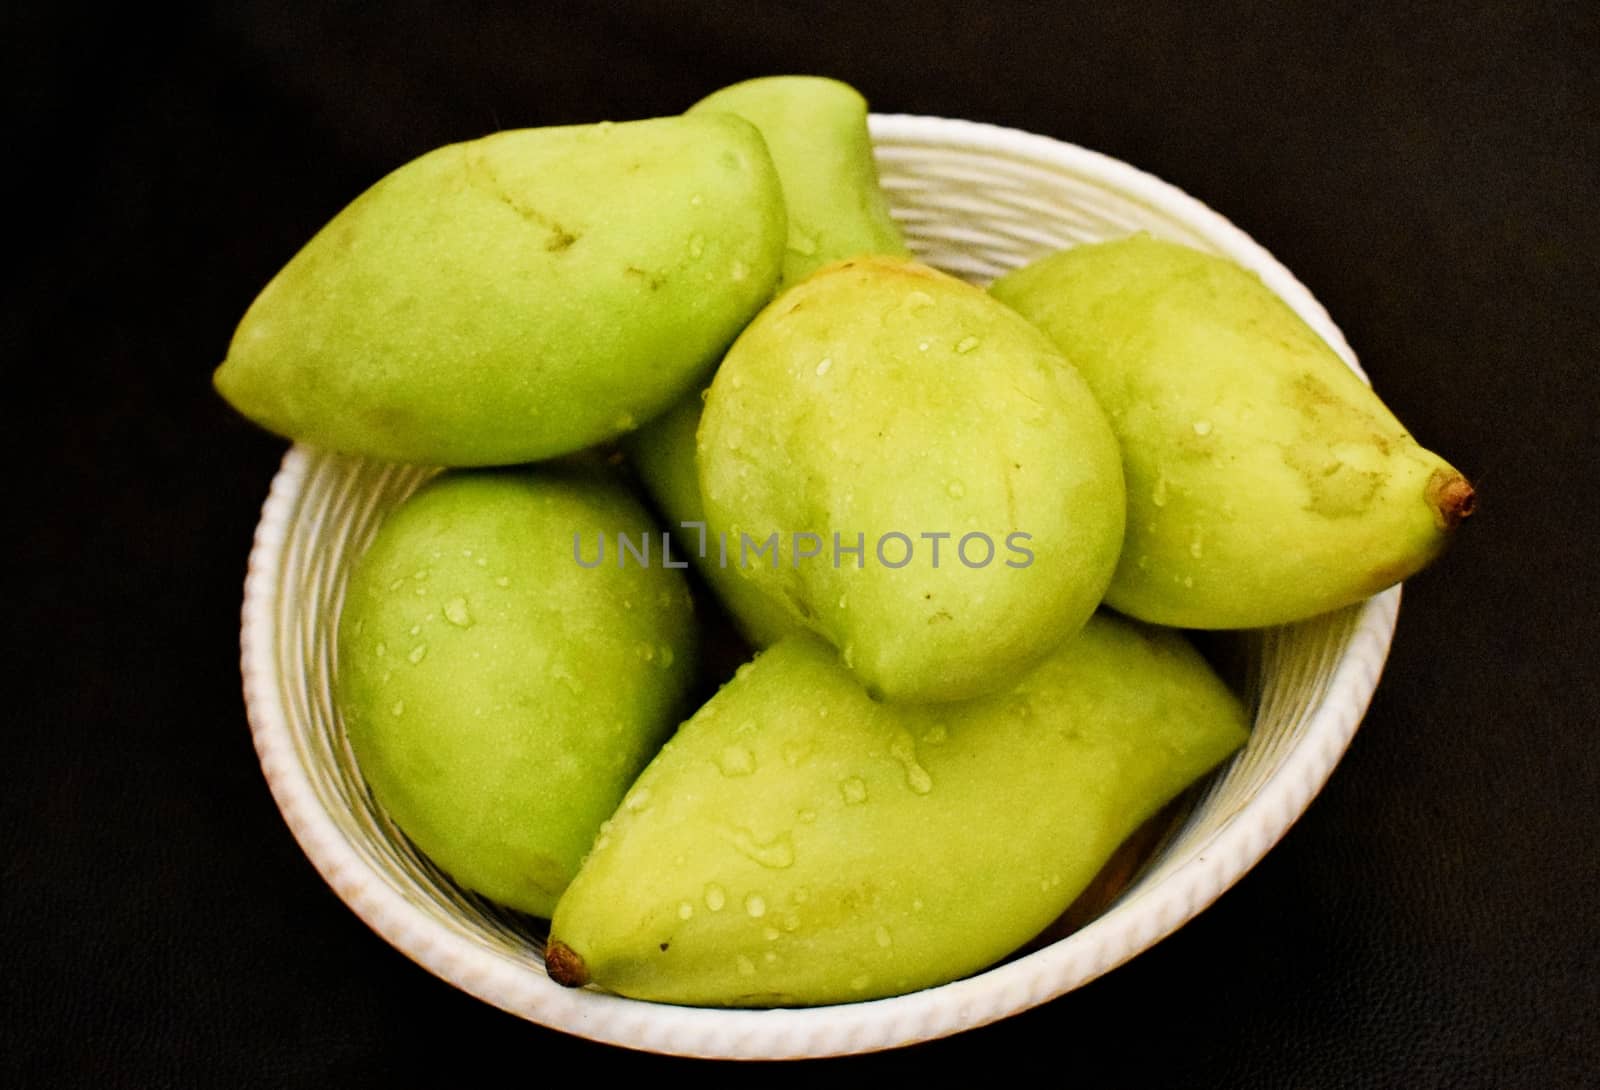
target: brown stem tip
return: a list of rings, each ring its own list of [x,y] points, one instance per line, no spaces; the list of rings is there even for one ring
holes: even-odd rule
[[[1476,492],[1464,476],[1454,470],[1439,469],[1430,477],[1426,490],[1427,499],[1445,530],[1452,529],[1463,520],[1473,514],[1477,506]]]
[[[557,983],[565,987],[576,988],[585,986],[590,980],[587,968],[581,956],[563,943],[556,941],[548,945],[545,952],[545,962],[549,977]]]

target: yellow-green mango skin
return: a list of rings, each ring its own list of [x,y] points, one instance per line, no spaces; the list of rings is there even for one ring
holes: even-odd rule
[[[745,81],[716,91],[690,108],[689,114],[732,113],[754,124],[763,136],[780,178],[787,210],[788,236],[780,286],[789,287],[836,260],[865,255],[910,256],[879,183],[867,122],[867,102],[855,89],[840,81],[814,76],[776,76]]]
[[[1197,629],[1262,627],[1296,621],[1356,602],[1417,572],[1437,555],[1473,504],[1472,488],[1444,459],[1420,446],[1342,359],[1255,275],[1228,260],[1143,235],[1059,252],[995,281],[990,291],[1046,332],[1093,388],[1121,442],[1128,487],[1127,535],[1107,600],[1114,608],[1145,621]]]
[[[706,523],[695,461],[695,446],[702,405],[698,392],[679,402],[674,408],[628,437],[625,442],[633,470],[669,521],[675,544],[675,557],[685,557],[694,563],[727,611],[742,636],[752,647],[763,648],[790,634],[804,630],[781,603],[767,596],[754,584],[739,577],[735,570],[722,567],[713,542],[707,537],[707,556],[700,556],[701,532],[692,526],[685,528],[682,523]]]
[[[830,640],[869,689],[889,700],[958,700],[1004,688],[1080,627],[1100,602],[1118,556],[1123,529],[1124,489],[1115,438],[1085,384],[1039,332],[978,289],[915,263],[869,257],[832,266],[782,295],[747,328],[723,362],[710,389],[697,440],[701,491],[712,532],[728,536],[730,566],[740,562],[741,533],[758,542],[779,531],[785,554],[776,570],[754,554],[736,573],[786,605],[794,619]],[[987,566],[966,566],[958,557],[959,540],[970,533],[988,534],[996,552]],[[789,550],[795,531],[818,534],[824,554],[795,563]],[[864,534],[865,559],[832,555],[834,532],[847,547]],[[890,532],[910,537],[914,554],[903,568],[904,543],[888,538],[882,563],[876,545]],[[967,556],[976,565],[988,555],[980,538],[970,541]],[[1019,543],[1033,558],[1007,547],[1012,533],[1032,535]],[[935,568],[931,534],[947,533]]]
[[[542,467],[535,470],[462,472],[438,477],[389,516],[353,572],[339,625],[336,696],[353,752],[376,800],[415,844],[460,884],[521,911],[548,917],[602,822],[678,721],[696,661],[697,634],[687,585],[676,569],[616,565],[616,534],[660,536],[638,504],[618,483],[582,468]],[[609,535],[605,565],[587,570],[574,561],[573,534],[582,533],[583,557],[591,562],[598,532]]]
[[[1241,745],[1248,733],[1244,709],[1181,636],[1102,614],[1008,692],[978,700],[940,705],[889,705],[872,701],[829,648],[809,636],[785,640],[760,655],[680,729],[629,792],[555,911],[547,957],[553,976],[641,999],[711,1006],[795,1006],[866,1000],[938,985],[982,969],[1020,947],[1060,914],[1134,828]]]
[[[879,187],[867,123],[867,105],[860,94],[844,83],[815,76],[764,77],[721,89],[691,108],[690,113],[723,112],[738,115],[757,126],[777,167],[787,211],[788,239],[779,289],[795,284],[827,263],[870,254],[906,256],[908,252]],[[718,564],[698,557],[699,535],[681,530],[681,523],[705,521],[695,465],[695,436],[703,404],[698,388],[667,413],[636,431],[627,443],[637,473],[747,640],[759,649],[800,628],[781,605]]]
[[[464,466],[500,465],[554,457],[629,431],[701,383],[738,331],[770,296],[780,271],[787,231],[781,189],[759,133],[729,114],[503,132],[436,150],[394,171],[340,212],[265,288],[247,312],[213,381],[237,410],[274,432],[316,445],[393,461]]]

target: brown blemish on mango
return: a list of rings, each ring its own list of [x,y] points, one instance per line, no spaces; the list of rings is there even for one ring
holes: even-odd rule
[[[522,219],[545,231],[549,235],[544,246],[547,251],[556,253],[565,251],[581,238],[581,232],[573,232],[542,212],[528,205],[504,185],[482,150],[467,144],[464,148],[463,163],[466,183],[470,186],[504,204]]]
[[[1392,452],[1391,434],[1393,428],[1387,427],[1378,419],[1343,397],[1315,375],[1302,373],[1296,376],[1290,387],[1290,401],[1312,426],[1309,430],[1324,444],[1343,442],[1373,444],[1385,457]]]
[[[1358,516],[1370,507],[1386,479],[1386,475],[1380,472],[1361,470],[1330,454],[1319,445],[1309,443],[1284,447],[1284,462],[1299,475],[1306,486],[1308,498],[1304,508],[1326,518],[1334,519]]]

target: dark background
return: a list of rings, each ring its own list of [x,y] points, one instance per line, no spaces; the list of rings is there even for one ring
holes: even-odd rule
[[[1330,309],[1395,413],[1479,482],[1483,505],[1452,553],[1407,588],[1391,660],[1365,724],[1331,782],[1282,843],[1202,917],[1107,978],[1004,1023],[898,1053],[756,1072],[754,1077],[1038,1071],[1054,1083],[1145,1086],[1565,1086],[1600,1083],[1596,816],[1600,777],[1594,649],[1597,297],[1600,36],[1593,4],[1287,5],[962,5],[924,1],[887,4],[241,4],[224,9],[8,7],[3,17],[6,178],[3,338],[7,508],[3,656],[10,711],[0,763],[0,1083],[10,1086],[342,1086],[483,1078],[492,1062],[532,1081],[573,1060],[582,1078],[692,1066],[590,1044],[518,1021],[442,984],[373,936],[312,871],[273,806],[249,743],[237,672],[237,615],[252,527],[284,444],[241,423],[210,391],[209,376],[252,295],[316,228],[382,173],[437,145],[508,127],[674,113],[721,84],[760,74],[811,71],[854,82],[880,111],[970,117],[1078,142],[1154,171],[1228,216],[1286,263]]]

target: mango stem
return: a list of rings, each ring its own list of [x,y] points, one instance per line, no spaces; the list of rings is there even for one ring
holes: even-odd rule
[[[1475,490],[1463,475],[1452,469],[1439,469],[1431,476],[1426,487],[1426,497],[1444,528],[1450,530],[1475,512],[1477,503]]]
[[[545,963],[549,977],[557,983],[565,987],[574,988],[584,987],[590,980],[587,968],[581,956],[563,943],[556,941],[547,945],[545,953]]]

